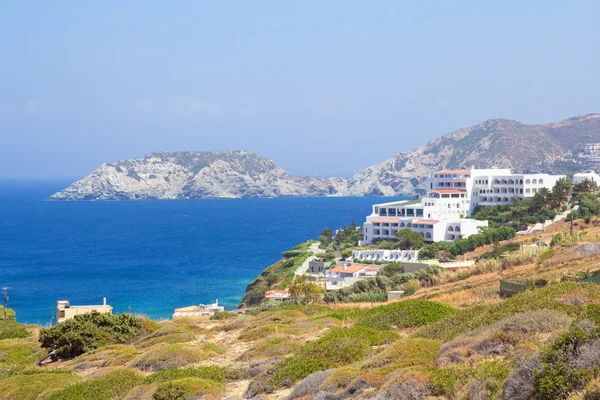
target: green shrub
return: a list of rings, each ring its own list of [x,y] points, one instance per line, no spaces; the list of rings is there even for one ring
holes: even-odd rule
[[[538,257],[537,263],[540,264],[548,260],[552,257],[553,253],[553,248],[548,248],[548,249],[542,252]]]
[[[116,368],[106,373],[99,376],[91,376],[86,381],[69,386],[50,395],[47,400],[97,400],[118,399],[124,397],[130,389],[141,383],[143,379],[141,375],[130,369],[124,368]]]
[[[408,339],[400,340],[392,344],[380,353],[377,354],[363,364],[363,370],[368,370],[385,367],[390,368],[390,371],[400,368],[411,366],[419,366],[424,367],[435,362],[439,350],[441,346],[441,342],[436,340],[422,339],[417,338],[413,339]]]
[[[141,353],[141,351],[134,347],[129,345],[119,344],[103,347],[86,353],[73,360],[73,362],[82,363],[80,362],[92,363],[99,367],[122,366],[129,362]]]
[[[215,398],[226,389],[222,383],[201,378],[191,377],[171,381],[163,382],[158,387],[153,398],[155,400],[186,400],[199,398],[205,395],[213,396]]]
[[[159,343],[183,343],[192,341],[196,339],[195,335],[188,329],[180,326],[165,326],[149,335],[138,340],[135,344],[141,347],[149,347]]]
[[[28,369],[32,369],[40,358],[40,349],[37,343],[32,342],[19,339],[7,339],[3,340],[0,340],[0,373],[5,372],[10,374]]]
[[[144,371],[150,372],[173,368],[179,368],[208,359],[210,354],[197,346],[193,346],[180,344],[167,344],[162,346],[152,348],[138,356],[129,363],[128,366],[140,369]]]
[[[67,386],[75,383],[81,379],[78,376],[62,372],[58,373],[48,372],[41,372],[33,374],[24,374],[12,376],[0,380],[0,399],[5,400],[11,400],[15,399],[24,400],[37,400],[42,393],[61,389]]]
[[[239,358],[242,360],[254,360],[276,358],[281,358],[297,351],[302,345],[300,341],[291,339],[284,336],[269,336],[260,341],[247,351]]]
[[[349,322],[355,322],[359,320],[363,315],[370,311],[357,308],[342,308],[329,313],[326,316],[340,320],[346,323]]]
[[[278,365],[267,372],[266,376],[260,377],[256,380],[261,382],[255,382],[250,386],[255,386],[259,383],[262,390],[270,392],[280,387],[290,386],[295,382],[306,377],[312,373],[348,364],[365,358],[373,347],[397,340],[398,336],[395,332],[379,331],[375,329],[355,326],[347,329],[334,329],[318,340],[306,344],[293,356],[286,359]]]
[[[165,369],[152,374],[145,378],[146,383],[162,382],[185,378],[191,378],[189,377],[200,378],[210,380],[217,382],[224,382],[228,374],[228,368],[217,366],[200,366],[200,367],[176,369]]]
[[[43,348],[51,349],[56,348],[56,356],[63,359],[72,358],[105,345],[115,343],[121,343],[133,338],[139,333],[140,323],[135,316],[128,314],[119,314],[115,315],[95,313],[87,313],[76,316],[49,329],[42,329],[40,333],[40,341]]]
[[[482,306],[473,306],[456,312],[455,314],[426,326],[416,333],[414,336],[441,340],[445,342],[465,333],[494,323],[517,313],[542,309],[549,309],[564,313],[572,317],[580,316],[586,314],[586,308],[580,304],[570,302],[560,298],[576,291],[583,291],[596,298],[600,297],[600,288],[594,284],[580,284],[569,282],[566,282],[554,285],[550,285],[540,289],[527,291],[514,296],[500,303]]]
[[[16,318],[16,314],[14,310],[10,308],[7,307],[6,310],[6,319],[11,320],[15,320]],[[0,305],[0,319],[4,320],[4,306]]]
[[[228,319],[235,318],[239,315],[238,314],[234,312],[224,311],[219,311],[210,317],[210,320],[223,320]]]
[[[390,329],[393,327],[402,328],[423,326],[427,324],[449,316],[455,312],[453,308],[445,304],[421,300],[407,300],[383,306],[376,307],[363,315],[357,323],[358,326],[380,329]]]
[[[7,339],[12,339],[25,338],[31,336],[30,332],[25,324],[20,324],[13,320],[0,320],[0,340]]]

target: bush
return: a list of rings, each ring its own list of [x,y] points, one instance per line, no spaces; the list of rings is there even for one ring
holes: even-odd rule
[[[597,297],[600,296],[600,288],[596,285],[588,285],[565,282],[555,285],[550,285],[536,290],[526,291],[516,295],[500,303],[483,306],[474,306],[458,311],[449,317],[432,323],[418,331],[414,336],[435,339],[439,339],[445,342],[453,339],[458,336],[470,331],[492,324],[516,313],[541,309],[549,309],[564,313],[572,317],[583,315],[588,311],[582,304],[570,304],[566,301],[560,301],[561,297],[576,291],[584,291]]]
[[[159,343],[183,343],[195,340],[195,336],[189,329],[176,326],[166,326],[145,337],[142,338],[135,343],[137,346],[144,347],[150,347]]]
[[[185,400],[199,398],[205,395],[216,397],[225,390],[224,384],[201,378],[190,377],[172,381],[168,381],[160,384],[157,389],[153,397],[154,400]]]
[[[39,355],[40,349],[36,343],[19,339],[6,339],[4,340],[0,340],[0,378],[3,372],[10,374],[32,368],[35,362],[36,362],[42,357]]]
[[[210,354],[204,350],[196,346],[177,344],[168,344],[158,347],[154,347],[132,360],[128,366],[140,369],[149,372],[159,371],[164,369],[179,368],[202,361],[210,357]]]
[[[420,300],[408,300],[373,308],[369,313],[365,313],[357,323],[357,326],[379,329],[390,329],[393,327],[402,328],[422,326],[449,316],[455,312],[453,308],[445,304]]]
[[[192,377],[205,379],[217,382],[224,382],[229,372],[227,368],[218,366],[200,366],[200,367],[176,369],[165,369],[152,374],[145,378],[146,383],[162,382]]]
[[[77,382],[81,379],[77,376],[69,373],[40,372],[42,373],[15,375],[4,379],[0,379],[0,399],[37,400],[41,394],[45,392],[60,389]]]
[[[26,325],[18,323],[13,320],[0,320],[0,340],[7,339],[11,339],[26,338],[32,335],[31,334]]]
[[[369,328],[355,326],[347,329],[334,329],[318,340],[306,344],[293,356],[286,359],[276,367],[269,370],[267,374],[258,378],[250,385],[248,394],[254,395],[263,391],[268,393],[279,387],[288,387],[297,381],[315,372],[322,371],[351,363],[363,359],[371,351],[372,347],[397,340],[398,336],[395,332],[384,332]]]
[[[409,339],[400,340],[390,345],[384,350],[365,362],[362,366],[363,370],[386,367],[391,371],[397,369],[412,366],[416,366],[425,367],[434,363],[441,345],[440,341],[434,340],[413,338]]]
[[[300,341],[291,339],[284,336],[269,336],[260,341],[240,357],[241,360],[255,360],[275,358],[280,358],[295,352],[302,346]]]
[[[76,316],[49,329],[42,329],[40,333],[41,347],[49,349],[56,348],[56,357],[65,359],[72,358],[105,345],[115,343],[121,343],[133,338],[139,333],[140,323],[135,316],[128,314],[113,315],[109,314],[89,313]]]
[[[238,314],[234,312],[224,311],[219,311],[210,317],[210,320],[223,320],[228,319],[235,318],[239,315]]]
[[[130,369],[124,368],[116,368],[99,376],[91,376],[89,380],[69,386],[50,395],[47,400],[102,400],[120,398],[124,397],[133,387],[141,383],[143,379],[141,375]]]

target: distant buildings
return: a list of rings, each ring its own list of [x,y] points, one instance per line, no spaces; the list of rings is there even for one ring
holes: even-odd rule
[[[106,304],[106,298],[103,298],[103,305],[88,305],[72,306],[68,300],[61,300],[57,301],[57,322],[60,323],[73,318],[77,315],[88,313],[107,313],[112,314],[113,308],[109,305]]]
[[[398,231],[406,227],[422,234],[426,242],[452,241],[478,233],[479,229],[487,226],[488,222],[463,218],[472,214],[476,207],[484,207],[511,204],[514,198],[523,198],[532,197],[542,188],[551,189],[559,179],[567,177],[563,175],[535,174],[513,174],[510,169],[473,169],[445,170],[434,172],[427,181],[427,191],[425,197],[419,200],[393,202],[373,205],[373,209],[363,226],[364,239],[361,244],[371,243],[375,239],[395,238]]]
[[[175,309],[175,311],[173,315],[173,319],[182,318],[187,317],[208,318],[216,313],[225,311],[224,307],[219,305],[216,299],[215,303],[206,305],[202,304],[199,305],[180,308]]]
[[[573,184],[577,184],[582,182],[586,180],[586,179],[595,183],[600,186],[600,176],[593,171],[589,171],[589,172],[578,173],[574,174],[573,179]]]
[[[402,261],[413,261],[418,259],[418,250],[379,250],[356,250],[352,251],[352,255],[350,261],[372,262],[375,261],[397,262]]]

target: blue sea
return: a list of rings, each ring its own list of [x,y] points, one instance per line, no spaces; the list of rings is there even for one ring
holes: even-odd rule
[[[45,201],[48,196],[67,186],[69,182],[0,182],[0,285],[9,287],[9,307],[15,309],[19,322],[46,324],[50,322],[56,301],[60,299],[70,300],[72,304],[100,304],[103,297],[119,312],[141,313],[155,319],[170,317],[175,308],[218,300],[229,309],[237,307],[249,283],[269,265],[281,258],[281,252],[308,239],[316,239],[324,227],[338,228],[355,220],[359,225],[370,212],[372,203],[392,200],[388,198],[301,198],[117,202],[67,202]]]

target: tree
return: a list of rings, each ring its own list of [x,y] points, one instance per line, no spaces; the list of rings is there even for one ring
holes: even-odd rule
[[[560,208],[561,205],[569,200],[572,186],[572,182],[566,178],[561,178],[556,182],[548,199],[547,199],[551,208],[556,209]]]
[[[390,262],[384,266],[380,273],[382,275],[386,276],[391,277],[397,274],[401,274],[404,273],[404,268],[400,263],[396,262]]]
[[[434,244],[426,244],[420,249],[419,254],[419,259],[424,259],[422,260],[431,259],[436,259],[438,256],[438,249],[436,245]]]
[[[314,282],[309,281],[306,275],[296,276],[289,288],[290,293],[292,297],[298,304],[309,305],[321,301],[326,290],[321,286]]]
[[[590,193],[597,192],[598,190],[598,184],[594,181],[587,178],[585,180],[578,183],[574,185],[574,191],[576,194],[585,192]]]
[[[114,315],[102,313],[88,313],[78,315],[49,329],[41,329],[40,336],[41,348],[55,349],[55,358],[62,359],[72,358],[105,345],[116,343],[122,343],[135,337],[139,332],[141,325],[135,316],[128,314],[120,314]]]
[[[398,245],[400,249],[418,249],[422,246],[424,242],[424,238],[422,234],[415,232],[408,228],[403,228],[396,233],[396,237],[398,238]]]
[[[537,212],[543,209],[548,207],[548,204],[551,196],[551,192],[547,188],[543,187],[538,190],[533,197],[531,207],[533,212]]]

